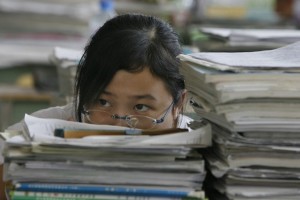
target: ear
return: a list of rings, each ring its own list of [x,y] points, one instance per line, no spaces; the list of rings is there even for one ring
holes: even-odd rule
[[[185,105],[186,101],[187,94],[187,90],[186,89],[184,90],[183,91],[180,97],[178,102],[177,103],[174,107],[173,113],[174,119],[177,119],[178,115],[183,111],[183,106]]]

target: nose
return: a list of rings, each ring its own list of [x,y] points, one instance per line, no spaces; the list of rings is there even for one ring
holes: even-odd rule
[[[118,105],[117,108],[116,106],[112,112],[113,115],[112,116],[111,125],[120,126],[129,127],[129,126],[126,121],[124,117],[125,116],[127,116],[129,111],[128,108],[124,107],[125,106]],[[114,116],[116,117],[113,117]]]
[[[112,120],[112,125],[121,126],[129,127],[129,126],[126,120],[127,115],[124,115],[114,114],[111,116]]]
[[[112,121],[111,125],[120,126],[129,127],[129,126],[126,121],[127,120],[121,119],[115,118],[117,119],[112,119]]]

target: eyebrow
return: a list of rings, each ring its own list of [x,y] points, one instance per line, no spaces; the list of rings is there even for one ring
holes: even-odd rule
[[[131,98],[136,99],[146,99],[154,101],[158,100],[152,95],[150,94],[143,94],[141,95],[132,95]],[[103,91],[102,95],[103,94],[111,96],[117,96],[112,93],[107,91]]]
[[[146,95],[139,95],[133,96],[133,98],[140,99],[146,99],[156,101],[157,99],[153,96],[149,94],[144,94]]]

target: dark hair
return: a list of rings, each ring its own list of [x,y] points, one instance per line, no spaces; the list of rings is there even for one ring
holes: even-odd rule
[[[85,105],[95,102],[110,82],[118,70],[122,69],[133,72],[141,71],[145,67],[149,67],[150,71],[156,76],[162,79],[173,97],[175,105],[177,103],[182,92],[185,87],[183,76],[179,72],[180,61],[175,57],[181,53],[181,48],[178,40],[178,36],[169,24],[157,18],[140,14],[124,14],[111,19],[104,24],[92,37],[89,43],[85,48],[85,51],[79,63],[76,76],[75,89],[75,96],[76,116],[78,121],[82,121],[81,116]]]

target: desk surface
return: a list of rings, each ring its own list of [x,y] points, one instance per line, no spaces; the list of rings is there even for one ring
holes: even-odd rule
[[[32,88],[25,88],[16,86],[8,85],[0,85],[0,101],[48,101],[50,102],[54,96],[50,94],[52,93],[43,93],[39,92]]]
[[[32,88],[27,88],[10,85],[0,85],[0,131],[4,130],[7,127],[23,119],[25,113],[31,113],[41,109],[47,108],[53,104],[54,94],[49,92],[45,93],[39,92]]]

